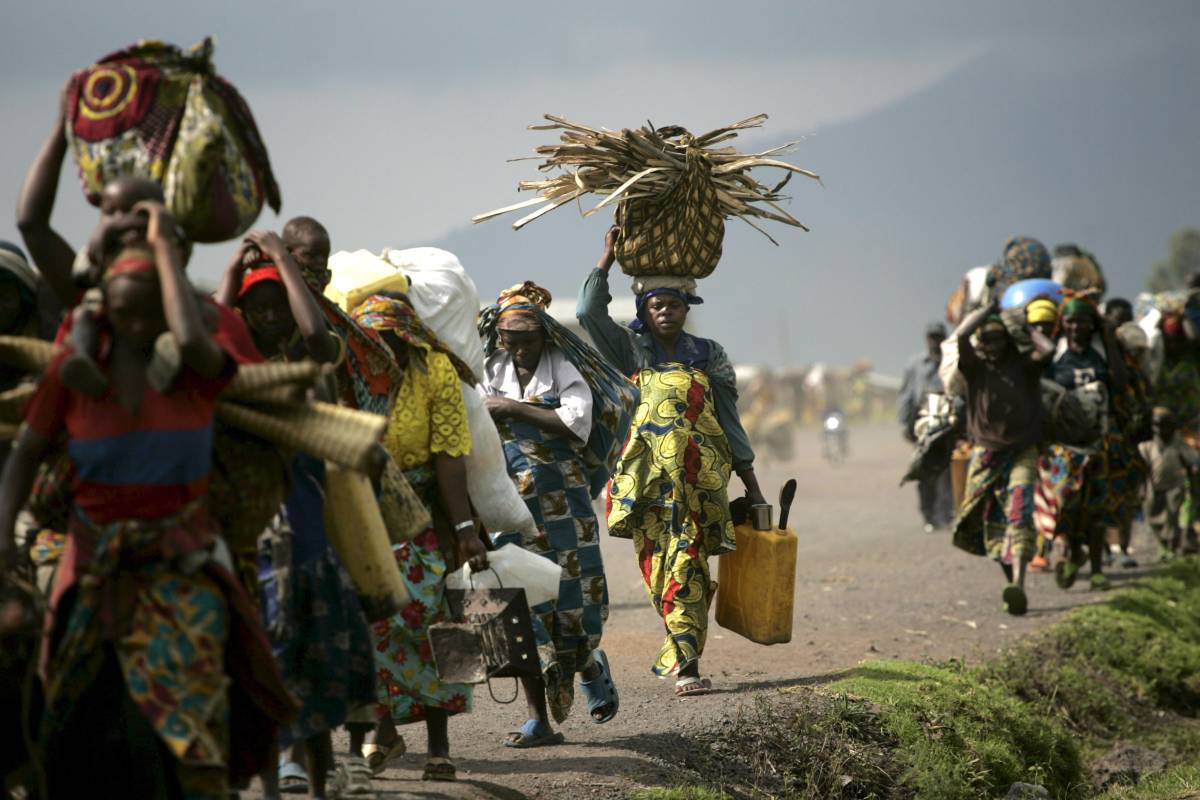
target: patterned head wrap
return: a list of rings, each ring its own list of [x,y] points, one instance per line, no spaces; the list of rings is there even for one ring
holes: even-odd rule
[[[390,330],[413,348],[423,366],[425,354],[432,351],[441,353],[447,356],[461,379],[473,387],[477,382],[470,368],[457,356],[426,326],[408,301],[398,297],[379,295],[372,295],[353,309],[350,316],[361,327],[377,333]]]
[[[533,307],[545,311],[553,300],[550,292],[531,281],[527,281],[502,291],[498,297],[496,305],[499,310],[497,320],[497,328],[501,330],[522,331],[534,331],[543,329],[537,315],[533,311]]]
[[[1004,249],[1003,262],[1007,272],[1021,279],[1032,278],[1051,278],[1051,256],[1046,247],[1038,240],[1028,237],[1018,236],[1009,240]]]
[[[1088,314],[1098,319],[1100,315],[1097,299],[1098,293],[1095,289],[1079,290],[1063,289],[1064,298],[1062,309],[1062,317],[1081,314]]]
[[[126,248],[112,261],[105,271],[103,279],[105,284],[119,276],[135,276],[141,278],[157,278],[156,263],[154,257],[150,252],[140,247]]]

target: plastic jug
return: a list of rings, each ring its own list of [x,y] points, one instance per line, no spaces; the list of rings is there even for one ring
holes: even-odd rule
[[[391,549],[391,543],[370,480],[362,473],[327,462],[324,515],[327,535],[331,544],[355,586],[365,615],[370,622],[382,620],[397,613],[409,603],[410,598]]]
[[[748,523],[735,528],[737,550],[719,556],[719,565],[716,619],[718,624],[755,642],[766,645],[791,641],[797,554],[797,536],[793,530],[772,526],[770,530],[757,530]]]
[[[366,250],[351,251],[341,251],[333,254],[328,261],[331,277],[324,296],[349,313],[372,294],[385,291],[406,292],[409,287],[407,278],[382,258]]]
[[[448,589],[523,588],[530,608],[558,598],[562,567],[556,562],[514,544],[509,543],[488,554],[489,568],[478,573],[471,573],[468,564],[446,578],[446,585]]]

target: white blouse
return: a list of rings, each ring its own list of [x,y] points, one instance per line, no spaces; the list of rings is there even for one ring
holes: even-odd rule
[[[502,348],[496,350],[488,360],[485,367],[487,392],[493,396],[502,396],[517,400],[526,400],[547,394],[557,396],[561,405],[554,411],[567,427],[582,441],[586,442],[590,434],[592,422],[592,397],[590,389],[580,372],[569,362],[558,348],[547,342],[536,370],[522,393],[511,354]]]

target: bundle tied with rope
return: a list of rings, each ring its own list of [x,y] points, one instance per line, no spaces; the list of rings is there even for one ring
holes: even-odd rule
[[[538,207],[512,225],[517,230],[554,209],[592,193],[605,196],[595,207],[582,213],[586,217],[616,203],[615,219],[620,231],[615,253],[624,273],[631,276],[670,275],[699,279],[712,274],[722,254],[726,218],[739,218],[778,244],[753,219],[769,220],[808,230],[779,204],[788,198],[780,193],[794,173],[819,181],[817,174],[772,157],[794,150],[795,142],[751,155],[718,145],[736,138],[740,130],[761,127],[768,115],[761,114],[696,137],[680,126],[655,127],[650,123],[640,128],[617,131],[587,127],[553,115],[544,115],[550,124],[529,126],[531,130],[561,130],[560,143],[536,147],[542,173],[559,172],[546,180],[521,181],[519,191],[537,191],[535,198],[473,217],[476,223],[524,208]],[[786,176],[772,188],[752,178],[749,171],[762,166],[786,170]]]

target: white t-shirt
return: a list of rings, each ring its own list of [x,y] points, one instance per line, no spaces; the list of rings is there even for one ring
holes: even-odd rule
[[[569,362],[558,348],[547,342],[537,368],[522,393],[511,354],[502,348],[495,351],[485,364],[485,384],[489,394],[517,400],[527,400],[546,394],[558,397],[560,405],[555,412],[567,427],[582,441],[586,442],[590,434],[592,422],[592,396],[590,388],[578,370]]]

